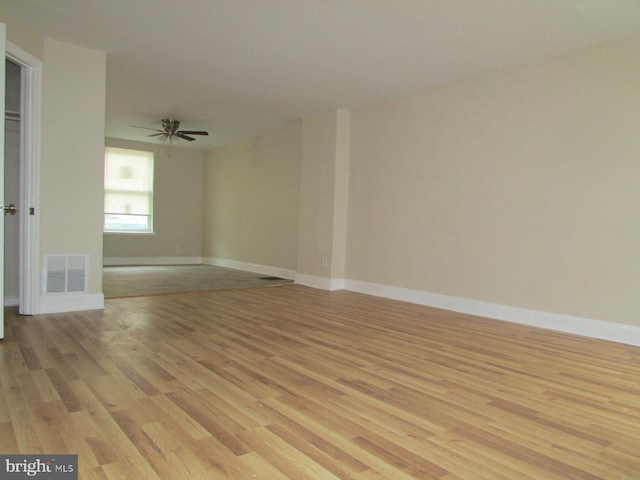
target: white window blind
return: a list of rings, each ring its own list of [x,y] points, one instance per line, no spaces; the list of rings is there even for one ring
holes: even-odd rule
[[[106,147],[105,162],[105,196],[104,219],[104,232],[111,232],[153,233],[153,177],[154,163],[153,152],[133,150],[113,147]]]

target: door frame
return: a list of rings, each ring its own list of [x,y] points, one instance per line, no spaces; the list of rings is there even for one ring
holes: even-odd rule
[[[6,58],[21,66],[20,173],[20,205],[22,209],[19,224],[19,270],[20,274],[19,285],[19,314],[29,315],[39,313],[38,279],[39,237],[39,220],[41,141],[42,81],[43,62],[14,44],[6,41]]]

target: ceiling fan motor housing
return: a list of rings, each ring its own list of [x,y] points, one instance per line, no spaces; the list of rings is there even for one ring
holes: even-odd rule
[[[168,119],[162,119],[161,121],[163,128],[167,133],[171,135],[176,134],[178,130],[180,125],[180,120],[170,119],[166,118]]]

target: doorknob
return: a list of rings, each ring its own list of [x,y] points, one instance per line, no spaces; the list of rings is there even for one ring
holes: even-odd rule
[[[17,213],[17,209],[15,205],[16,204],[11,203],[11,204],[5,206],[4,209],[4,214],[7,215],[7,214],[14,215]]]

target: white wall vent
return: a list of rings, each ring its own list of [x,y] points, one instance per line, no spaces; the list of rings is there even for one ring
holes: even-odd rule
[[[88,255],[78,254],[80,255],[44,255],[44,284],[43,289],[44,293],[83,293],[87,292],[87,285],[88,277],[87,273],[88,265]]]

